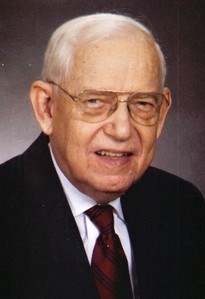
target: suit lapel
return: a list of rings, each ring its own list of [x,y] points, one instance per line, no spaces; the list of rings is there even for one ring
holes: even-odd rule
[[[28,285],[33,289],[35,288],[37,296],[45,298],[97,298],[97,295],[91,271],[79,232],[69,206],[58,177],[53,166],[47,144],[47,137],[41,136],[24,154],[24,177],[25,181],[24,188],[24,198],[26,235],[31,274]]]
[[[175,248],[177,248],[176,243],[176,206],[172,197],[170,198],[166,191],[162,191],[164,186],[162,187],[156,186],[155,179],[156,175],[151,168],[141,179],[141,180],[131,187],[121,199],[124,216],[126,221],[131,241],[136,266],[136,270],[139,288],[140,298],[175,298],[176,292],[176,252]]]

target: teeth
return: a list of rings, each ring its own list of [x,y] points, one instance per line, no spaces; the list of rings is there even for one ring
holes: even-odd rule
[[[129,154],[127,153],[116,153],[105,151],[98,151],[97,153],[102,156],[106,156],[117,157],[127,156]]]

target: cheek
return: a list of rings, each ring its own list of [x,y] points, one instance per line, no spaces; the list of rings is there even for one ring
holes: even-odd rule
[[[147,154],[150,152],[152,152],[155,147],[157,138],[157,126],[150,126],[152,127],[145,126],[147,127],[142,127],[141,130],[138,131],[141,144],[141,148],[142,154]]]
[[[75,129],[78,128],[72,126],[72,123],[68,123],[66,127],[61,124],[62,133],[55,131],[51,139],[52,143],[52,147],[55,151],[55,156],[58,163],[61,169],[68,178],[72,181],[78,181],[81,176],[85,176],[86,171],[88,168],[88,160],[86,152],[87,146],[83,141],[85,138],[81,132]]]
[[[70,120],[67,124],[63,129],[64,133],[63,148],[64,153],[63,153],[66,158],[67,165],[69,165],[69,168],[74,172],[80,171],[81,173],[86,171],[89,167],[91,163],[90,158],[92,155],[92,141],[96,133],[96,131],[86,123],[80,122],[76,120]]]
[[[136,155],[135,162],[135,167],[134,165],[136,178],[137,180],[144,172],[151,163],[153,159],[155,151],[156,144],[156,140],[157,128],[155,127],[142,127],[144,128],[139,128],[138,133],[138,134],[140,141],[140,151],[138,155]]]
[[[66,155],[69,159],[72,162],[70,163],[74,162],[79,166],[80,166],[86,154],[87,149],[87,145],[84,141],[85,138],[80,130],[76,130],[76,127],[75,129],[71,127],[67,128],[66,145]]]

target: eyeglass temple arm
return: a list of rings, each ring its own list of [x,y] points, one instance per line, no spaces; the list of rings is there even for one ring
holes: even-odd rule
[[[78,98],[75,97],[71,95],[63,88],[59,85],[53,81],[48,81],[49,84],[51,84],[55,85],[68,96],[74,101],[76,101],[74,102],[78,101]]]

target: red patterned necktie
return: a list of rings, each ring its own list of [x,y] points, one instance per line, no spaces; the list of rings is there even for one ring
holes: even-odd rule
[[[94,224],[99,228],[100,234],[96,241],[93,253],[91,265],[93,272],[97,288],[101,299],[128,299],[133,298],[132,294],[129,274],[127,260],[124,252],[119,238],[117,234],[115,234],[114,228],[113,211],[113,207],[109,205],[96,205],[90,209],[85,212],[89,217]]]

